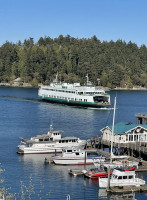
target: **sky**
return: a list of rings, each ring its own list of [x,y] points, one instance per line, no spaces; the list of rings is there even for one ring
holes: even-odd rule
[[[38,41],[40,37],[47,37],[56,38],[60,35],[66,36],[69,35],[72,37],[81,39],[82,38],[90,38],[95,35],[101,42],[106,41],[116,41],[120,39],[127,43],[130,41],[137,44],[139,47],[143,44],[147,46],[147,0],[0,0],[0,46],[4,44],[7,41],[14,43],[16,43],[20,40],[22,43],[25,39],[34,38],[34,42]]]

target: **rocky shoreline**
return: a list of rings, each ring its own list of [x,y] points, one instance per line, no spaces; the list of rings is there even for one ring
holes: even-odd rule
[[[127,90],[132,91],[147,91],[147,88],[141,87],[137,86],[139,87],[128,88],[124,88],[118,87],[114,88],[110,89],[112,88],[103,87],[99,87],[97,88],[102,88],[106,91],[121,90],[125,90],[129,91]],[[14,84],[4,83],[0,83],[0,87],[13,87],[28,88],[39,88],[41,84],[40,84],[37,86],[36,87],[31,85],[32,84],[27,83],[24,83],[20,85],[18,84]]]

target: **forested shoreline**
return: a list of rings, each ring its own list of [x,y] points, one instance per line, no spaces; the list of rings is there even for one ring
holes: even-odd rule
[[[25,39],[23,43],[19,41],[15,44],[7,41],[2,45],[0,47],[0,83],[8,83],[12,84],[14,79],[19,77],[25,82],[37,87],[39,83],[45,84],[49,84],[55,77],[58,71],[60,81],[64,81],[72,83],[75,82],[79,82],[82,84],[86,84],[86,75],[89,74],[89,79],[93,84],[111,88],[121,87],[122,88],[127,88],[140,87],[147,88],[147,48],[144,44],[140,47],[130,41],[127,43],[121,40],[107,42],[106,40],[102,42],[95,36],[89,39],[83,38],[82,39],[74,38],[68,35],[64,37],[61,34],[58,38],[42,37],[35,43],[33,38]]]

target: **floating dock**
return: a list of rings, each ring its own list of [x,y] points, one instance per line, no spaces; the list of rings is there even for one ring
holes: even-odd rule
[[[69,169],[68,172],[70,175],[77,176],[83,176],[84,174],[81,170],[75,169]]]
[[[136,192],[140,193],[138,192],[147,192],[147,183],[146,185],[140,186],[139,187],[135,186],[129,186],[115,187],[110,187],[110,189],[107,189],[107,192],[118,194],[125,193]]]

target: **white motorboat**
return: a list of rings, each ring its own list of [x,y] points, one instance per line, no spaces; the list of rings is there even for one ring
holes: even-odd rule
[[[52,125],[50,126],[50,130],[47,134],[39,135],[38,135],[29,139],[25,139],[21,138],[21,143],[18,147],[17,153],[22,154],[39,154],[43,153],[45,154],[49,153],[62,152],[62,149],[65,148],[79,148],[83,149],[85,146],[87,142],[86,140],[82,140],[79,138],[72,136],[66,137],[62,137],[62,135],[63,131],[59,130],[55,131],[52,130]]]
[[[110,161],[106,161],[102,162],[102,161],[96,159],[93,161],[96,168],[101,168],[99,167],[103,166],[107,168],[113,169],[119,167],[124,167],[128,166],[129,167],[133,167],[138,168],[138,166],[139,162],[135,161],[136,160],[132,161],[128,159],[130,158],[126,159],[120,159],[120,157],[117,157],[119,158],[115,158],[118,160]]]
[[[93,159],[99,159],[104,161],[105,160],[105,156],[101,156],[103,155],[101,154],[96,151],[89,151],[78,149],[73,149],[69,148],[71,149],[63,149],[62,154],[63,155],[55,156],[53,158],[53,162],[58,165],[84,165],[93,164]]]
[[[138,186],[145,185],[145,181],[142,179],[136,177],[135,171],[125,171],[114,169],[112,175],[110,179],[110,187],[119,186]],[[102,188],[106,188],[108,185],[108,178],[99,178],[99,187]]]

